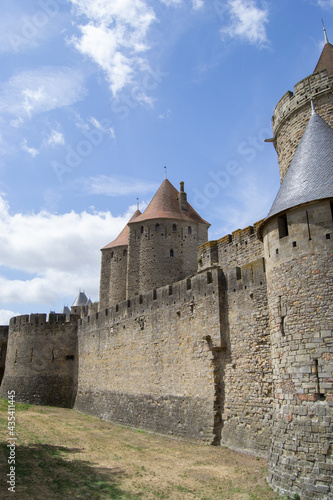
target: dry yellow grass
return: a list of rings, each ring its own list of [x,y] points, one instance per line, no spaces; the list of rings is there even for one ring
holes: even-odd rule
[[[120,499],[191,499],[214,500],[220,499],[265,500],[278,498],[267,485],[265,480],[267,465],[266,460],[231,451],[225,448],[213,447],[178,441],[161,436],[116,425],[66,409],[16,404],[16,495],[8,491],[7,475],[9,471],[7,446],[9,438],[7,419],[7,401],[0,400],[1,425],[0,430],[1,440],[0,459],[1,463],[0,484],[0,499],[32,500],[84,499],[91,500]]]

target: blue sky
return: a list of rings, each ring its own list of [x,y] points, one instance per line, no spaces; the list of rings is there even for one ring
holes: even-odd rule
[[[15,0],[2,0],[0,10],[0,324],[6,324],[11,315],[60,310],[64,304],[71,305],[80,288],[93,300],[98,300],[100,249],[117,236],[135,209],[137,197],[143,210],[163,180],[166,165],[169,180],[177,187],[184,180],[189,201],[211,225],[209,239],[215,239],[259,220],[267,214],[279,187],[278,161],[273,145],[262,142],[271,136],[271,116],[280,97],[298,81],[313,72],[324,43],[321,18],[325,21],[328,37],[333,36],[333,0],[128,0]]]

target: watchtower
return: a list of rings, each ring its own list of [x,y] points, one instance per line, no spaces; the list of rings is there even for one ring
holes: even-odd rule
[[[273,142],[278,155],[281,181],[282,183],[305,129],[311,115],[311,111],[310,100],[314,100],[317,113],[331,126],[333,125],[333,46],[328,40],[325,29],[325,44],[320,57],[313,73],[300,81],[294,87],[294,92],[289,91],[285,93],[276,106],[274,112],[272,119],[273,135]]]
[[[299,493],[302,498],[331,498],[332,490],[332,450],[333,384],[332,380],[333,362],[332,346],[333,320],[333,268],[332,264],[333,250],[333,130],[308,103],[308,110],[303,106],[304,116],[310,114],[307,126],[271,209],[261,228],[265,252],[273,374],[275,390],[272,443],[269,461],[269,482],[283,494]]]

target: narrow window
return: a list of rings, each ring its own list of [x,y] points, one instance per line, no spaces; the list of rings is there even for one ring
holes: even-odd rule
[[[242,276],[241,268],[240,267],[236,267],[236,280],[240,280]]]
[[[144,231],[144,226],[141,226],[141,235]]]
[[[173,232],[176,232],[177,230],[177,225],[175,224],[174,223],[172,228]]]
[[[127,256],[127,249],[124,249],[123,254],[123,256]]]
[[[174,256],[174,251],[172,248],[170,251],[170,257],[173,258]]]
[[[156,300],[157,298],[157,292],[155,288],[153,291],[153,300]]]
[[[169,296],[173,295],[173,289],[172,285],[169,285]]]
[[[309,242],[312,238],[311,237],[311,232],[309,220],[308,211],[306,211],[307,226],[308,228]]]
[[[212,274],[211,272],[207,272],[207,284],[211,284],[213,281]]]
[[[155,226],[155,230],[157,233],[160,229],[160,225],[158,222]]]
[[[192,230],[191,226],[188,226],[188,233],[189,235],[192,234]]]
[[[114,256],[114,252],[112,250],[111,254],[111,258],[115,257]]]
[[[190,290],[191,288],[191,280],[189,277],[187,280],[187,290]]]
[[[283,215],[278,217],[278,225],[279,237],[280,239],[285,237],[288,236],[288,227],[287,218],[286,214]]]

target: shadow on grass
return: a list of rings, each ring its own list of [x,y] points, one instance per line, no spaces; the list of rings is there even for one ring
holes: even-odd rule
[[[15,466],[16,482],[16,495],[12,496],[7,484],[9,469],[8,461],[9,450],[6,443],[1,442],[0,447],[0,498],[18,498],[22,500],[55,500],[80,499],[99,500],[112,499],[133,500],[142,498],[141,495],[134,495],[123,490],[119,484],[126,473],[118,468],[95,468],[93,463],[80,460],[66,459],[66,455],[80,452],[81,450],[43,444],[18,445],[16,449],[16,462]]]

